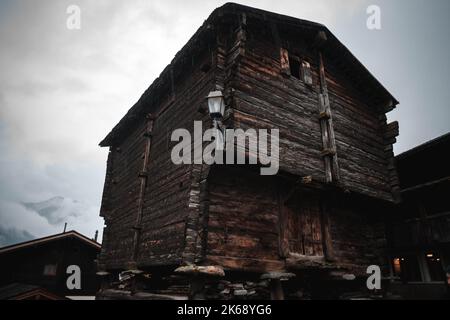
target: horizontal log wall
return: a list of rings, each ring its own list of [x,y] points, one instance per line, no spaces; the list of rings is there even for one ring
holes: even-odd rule
[[[319,74],[318,55],[316,51],[300,40],[302,36],[283,35],[282,28],[278,33],[265,24],[253,24],[252,19],[247,19],[247,30],[244,47],[237,56],[236,63],[231,70],[231,85],[233,89],[233,126],[245,129],[275,128],[280,129],[280,169],[301,176],[312,176],[315,181],[325,182],[324,163],[321,153],[323,149],[318,114]],[[278,222],[279,214],[277,185],[250,174],[232,172],[223,168],[211,172],[208,182],[209,194],[207,261],[211,264],[219,264],[230,269],[252,271],[278,270],[285,268],[285,262],[280,256]],[[369,106],[367,101],[358,91],[353,89],[351,78],[333,66],[325,57],[325,68],[340,167],[341,187],[379,199],[392,200],[383,130],[379,120],[383,111],[374,106]],[[368,264],[383,264],[384,228],[379,212],[371,211],[369,206],[357,206],[338,197],[339,201],[327,204],[326,225],[322,226],[328,233],[320,239],[328,252],[317,250],[317,254],[332,254],[333,262],[359,275],[364,275]],[[290,53],[310,63],[312,76],[312,86],[294,77],[282,74],[280,58],[280,46],[287,48]],[[325,205],[319,201],[317,211]],[[318,194],[320,201],[329,201]]]
[[[282,76],[280,68],[280,48],[275,48],[273,37],[270,30],[261,26],[257,33],[250,29],[246,45],[245,55],[240,60],[238,66],[238,72],[233,83],[234,87],[235,106],[234,111],[235,127],[261,129],[280,129],[280,166],[282,170],[301,175],[311,175],[318,181],[324,181],[324,165],[321,155],[322,147],[320,126],[317,117],[318,104],[317,92],[313,89],[309,88],[296,78],[286,78]],[[317,68],[313,68],[313,78],[317,81]],[[250,19],[249,28],[252,24]]]
[[[147,181],[143,196],[143,208],[136,257],[132,257],[134,228],[140,195],[140,181],[139,176],[142,172],[146,142],[146,121],[144,116],[132,131],[128,133],[121,143],[111,149],[109,172],[106,180],[111,181],[105,186],[103,212],[107,225],[105,229],[106,248],[101,256],[101,261],[108,268],[120,269],[127,268],[133,261],[139,267],[158,265],[176,264],[181,261],[185,244],[186,222],[191,184],[191,165],[174,165],[171,159],[172,148],[177,142],[170,141],[173,130],[183,128],[189,130],[193,137],[194,120],[202,120],[206,122],[204,126],[209,126],[208,116],[199,112],[205,105],[205,97],[214,87],[216,70],[212,66],[213,50],[205,50],[202,55],[193,57],[190,67],[185,70],[177,70],[173,91],[164,96],[153,108],[152,115],[155,117],[151,134],[151,146],[146,175]]]
[[[354,191],[363,193],[380,199],[392,200],[392,193],[388,168],[388,161],[385,149],[384,133],[380,123],[379,118],[382,113],[377,106],[369,106],[363,96],[352,88],[351,75],[345,75],[343,71],[334,67],[332,62],[325,57],[325,63],[327,74],[327,81],[332,109],[338,154],[343,185]]]
[[[385,271],[386,264],[385,257],[386,240],[383,216],[381,211],[374,209],[373,205],[366,201],[356,201],[348,198],[334,199],[330,205],[331,211],[329,215],[330,229],[334,258],[340,266],[344,267],[356,274],[362,276],[366,274],[367,267],[371,265],[378,265]]]
[[[111,147],[108,179],[109,179],[108,188],[105,188],[104,199],[107,199],[103,213],[105,220],[104,238],[103,243],[104,248],[102,251],[101,262],[107,265],[108,268],[119,268],[126,265],[132,259],[134,227],[138,203],[140,181],[138,177],[142,169],[144,147],[145,141],[144,134],[146,129],[144,118],[125,139],[117,146]]]
[[[239,61],[237,74],[233,83],[235,91],[235,127],[250,128],[280,128],[280,166],[282,170],[301,175],[311,175],[316,181],[325,181],[324,162],[321,152],[323,149],[318,115],[319,71],[317,51],[299,35],[285,33],[282,27],[277,28],[275,34],[268,26],[249,19],[245,54]],[[392,200],[391,177],[388,169],[389,155],[385,151],[386,143],[383,137],[384,131],[379,119],[385,113],[376,106],[369,105],[370,101],[354,88],[353,79],[342,70],[335,67],[331,59],[324,55],[325,73],[330,99],[342,187],[349,190],[386,200]],[[306,85],[303,81],[285,73],[282,69],[279,45],[286,48],[289,53],[310,63],[312,74],[312,85]]]
[[[209,190],[209,216],[207,246],[207,261],[212,264],[218,263],[229,269],[254,270],[263,270],[272,266],[284,267],[279,259],[278,236],[278,207],[277,190],[267,177],[261,177],[256,173],[237,168],[233,169],[225,166],[214,167],[208,180]]]
[[[190,131],[193,139],[193,128],[195,120],[207,120],[207,116],[198,113],[199,108],[205,104],[205,98],[210,90],[214,87],[214,79],[215,71],[212,67],[209,72],[202,71],[202,66],[211,62],[211,55],[209,51],[190,73],[187,81],[176,88],[176,98],[168,109],[156,118],[154,131],[152,149],[150,160],[147,189],[145,196],[142,230],[139,253],[138,264],[144,266],[158,264],[178,263],[182,260],[182,256],[185,245],[186,220],[188,215],[188,205],[191,187],[191,165],[174,165],[171,159],[171,151],[176,142],[169,142],[172,131],[179,128],[184,128]]]
[[[208,226],[208,233],[206,251],[206,264],[220,264],[228,270],[264,272],[278,270],[289,270],[290,266],[284,260],[291,254],[320,257],[325,256],[330,263],[358,276],[364,276],[368,266],[374,264],[384,267],[385,241],[383,213],[387,209],[379,208],[371,202],[348,195],[332,193],[326,196],[323,190],[305,190],[299,189],[286,199],[290,189],[272,177],[259,176],[257,172],[244,167],[217,166],[212,168],[208,180],[209,197]],[[289,226],[295,217],[302,219],[302,229],[289,230]],[[305,252],[290,244],[293,240],[297,240],[302,233]],[[279,229],[281,214],[283,210],[286,219],[284,230]],[[279,249],[283,242],[282,236],[289,247],[284,255]]]

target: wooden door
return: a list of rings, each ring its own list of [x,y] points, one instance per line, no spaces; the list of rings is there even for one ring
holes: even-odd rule
[[[311,196],[305,196],[300,199],[296,199],[285,205],[286,230],[285,231],[286,243],[289,253],[297,254],[307,256],[324,256],[322,233],[322,229],[321,214],[318,199]]]

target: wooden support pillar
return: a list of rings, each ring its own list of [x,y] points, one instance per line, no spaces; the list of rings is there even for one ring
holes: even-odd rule
[[[192,300],[204,300],[206,299],[205,290],[205,284],[206,280],[204,276],[198,275],[194,276],[192,276],[190,280],[190,286],[189,299]]]
[[[284,300],[284,293],[281,282],[279,279],[275,279],[270,281],[270,286],[271,300]]]
[[[282,284],[283,281],[287,281],[292,278],[296,277],[296,275],[292,273],[278,272],[271,272],[264,274],[261,276],[261,280],[267,280],[269,281],[269,285],[271,297],[271,300],[284,300],[285,296],[284,297],[284,292]]]
[[[222,267],[218,266],[204,266],[189,265],[185,266],[182,266],[176,269],[175,273],[183,275],[189,278],[190,290],[189,299],[194,300],[203,300],[206,298],[205,291],[205,284],[208,280],[220,278],[225,276],[225,273]]]
[[[130,270],[130,273],[133,275],[131,279],[130,291],[133,293],[135,293],[140,291],[144,288],[142,279],[143,271],[139,270],[135,269],[137,270]]]
[[[105,271],[100,271],[95,274],[100,278],[100,291],[104,291],[108,289],[110,289],[111,277],[110,273]]]

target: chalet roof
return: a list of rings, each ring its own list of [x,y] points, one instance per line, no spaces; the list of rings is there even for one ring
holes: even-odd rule
[[[396,161],[402,192],[418,191],[428,187],[434,187],[440,185],[448,185],[450,182],[450,168],[448,165],[450,158],[448,151],[450,147],[450,132],[444,135],[429,141],[405,152],[396,157]]]
[[[31,299],[38,296],[42,297],[49,300],[64,300],[65,298],[56,295],[50,292],[43,288],[33,285],[17,283],[12,283],[0,288],[0,300],[20,300]]]
[[[69,238],[74,238],[80,240],[88,245],[100,250],[101,246],[100,244],[93,240],[88,238],[85,236],[77,232],[72,230],[70,231],[45,237],[24,242],[0,248],[0,255],[21,249],[27,248],[31,247],[45,244],[62,239]]]
[[[269,23],[274,22],[297,31],[310,31],[316,34],[320,31],[325,32],[328,39],[323,49],[337,56],[345,67],[347,71],[351,72],[356,80],[360,85],[360,89],[365,91],[369,96],[375,94],[381,100],[380,104],[384,107],[386,112],[388,112],[395,108],[398,102],[391,94],[366,68],[329,30],[326,26],[313,22],[270,12],[234,3],[226,3],[222,7],[216,8],[208,18],[187,43],[175,56],[171,63],[163,71],[144,93],[138,101],[127,113],[105,138],[100,142],[100,146],[104,147],[112,145],[116,139],[121,137],[122,133],[132,125],[138,119],[147,113],[151,112],[149,102],[159,95],[160,90],[170,79],[169,75],[173,66],[182,64],[185,61],[191,63],[191,59],[184,59],[192,53],[193,49],[199,45],[201,39],[207,38],[208,34],[212,33],[212,27],[226,14],[232,14],[236,15],[244,13],[248,16],[260,19]]]
[[[450,132],[431,140],[424,143],[418,146],[404,152],[396,156],[397,160],[400,160],[408,158],[416,154],[426,152],[429,150],[434,148],[440,145],[449,145],[450,147]]]

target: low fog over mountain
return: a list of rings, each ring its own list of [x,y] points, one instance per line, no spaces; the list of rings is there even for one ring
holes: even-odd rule
[[[0,225],[0,247],[34,239],[40,237],[62,232],[64,228],[64,224],[67,223],[67,231],[71,230],[75,230],[93,239],[96,229],[102,226],[101,218],[98,215],[98,208],[89,206],[76,200],[60,196],[56,196],[46,200],[38,202],[23,202],[5,205],[0,206],[0,215],[4,217],[5,224]],[[21,220],[20,225],[13,222]],[[101,236],[102,230],[99,230]]]

